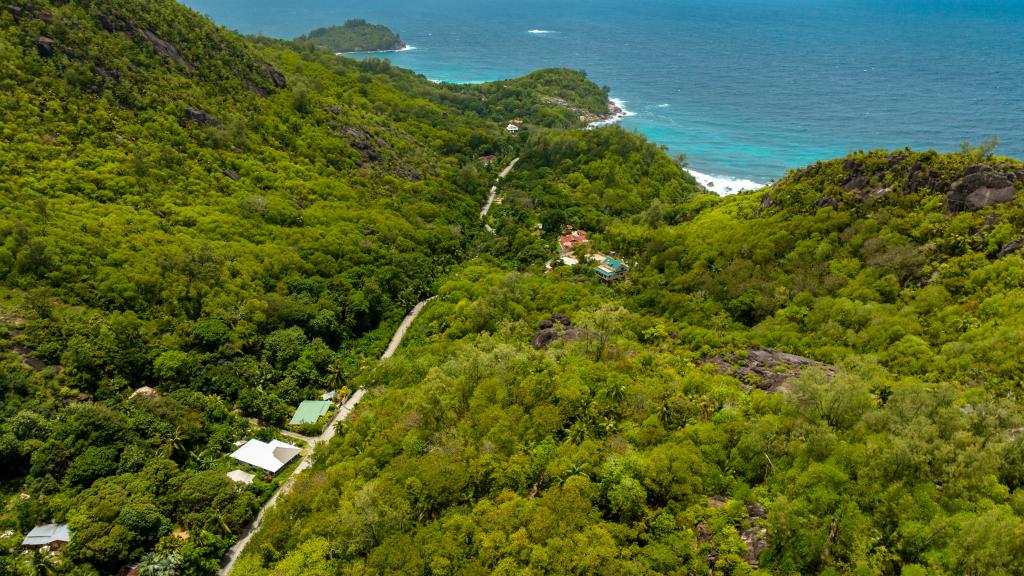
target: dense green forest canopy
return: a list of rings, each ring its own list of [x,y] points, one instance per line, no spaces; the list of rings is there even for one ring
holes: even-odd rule
[[[429,82],[424,76],[392,66],[387,59],[365,58],[361,65],[366,69],[387,73],[397,87],[404,92],[457,108],[462,111],[505,126],[512,121],[522,120],[526,131],[535,128],[582,128],[594,121],[609,118],[611,114],[607,87],[600,87],[589,80],[584,72],[561,68],[539,70],[520,78],[480,84],[458,84]],[[303,46],[305,50],[312,52],[313,47]]]
[[[538,125],[549,127],[573,127],[601,119],[609,115],[609,88],[599,87],[588,80],[585,72],[565,69],[543,69],[519,78],[470,86],[463,89],[481,93],[493,114],[498,114],[511,119],[525,118]]]
[[[799,170],[765,191],[723,199],[703,194],[662,151],[618,129],[585,132],[534,132],[524,144],[525,171],[512,176],[494,216],[493,257],[473,262],[451,275],[420,320],[404,353],[358,377],[376,394],[365,402],[296,493],[272,514],[238,569],[246,574],[541,574],[1015,574],[1024,569],[1022,476],[1024,407],[1018,401],[1020,344],[1024,339],[1024,204],[1024,164],[1008,159],[902,151],[861,153]],[[618,249],[640,262],[625,282],[612,286],[598,282],[587,266],[542,268],[560,223],[586,224],[598,249]]]
[[[37,523],[68,521],[75,536],[55,569],[83,574],[112,573],[154,551],[175,555],[181,573],[207,575],[279,481],[257,483],[239,492],[225,477],[233,441],[256,434],[268,440],[300,401],[340,388],[383,348],[399,318],[455,265],[477,250],[477,214],[495,170],[476,160],[487,153],[510,159],[515,147],[487,107],[465,108],[451,91],[380,61],[357,62],[282,41],[239,38],[173,2],[110,1],[15,4],[0,13],[0,175],[0,484],[6,505],[0,517],[0,572],[33,573],[47,557],[14,555],[24,534]],[[145,386],[157,394],[132,395]]]
[[[723,198],[706,193],[662,148],[622,129],[577,130],[607,111],[607,91],[573,70],[542,70],[519,79],[474,86],[439,85],[377,58],[356,63],[305,43],[237,36],[169,0],[81,0],[13,4],[0,13],[0,509],[0,573],[94,576],[140,563],[142,575],[208,576],[290,469],[239,488],[224,475],[239,465],[225,457],[239,438],[286,439],[280,431],[298,402],[367,387],[366,399],[268,516],[234,572],[247,575],[422,574],[1019,574],[1024,572],[1024,409],[1019,398],[1024,335],[1024,165],[980,146],[954,154],[872,151],[809,166],[758,192]],[[554,242],[567,225],[588,231],[592,249],[621,256],[632,270],[615,284],[600,281],[579,247],[580,265],[560,266]],[[21,539],[35,524],[68,522],[72,541],[61,553],[21,552]],[[400,317],[425,296],[434,296],[395,358],[375,362]],[[483,223],[478,212],[498,170],[516,155],[521,159]],[[503,126],[522,118],[523,134],[511,138]]]
[[[296,39],[300,43],[309,43],[319,48],[341,53],[388,51],[404,49],[406,45],[399,36],[385,26],[372,24],[362,19],[347,20],[343,25],[318,28]]]

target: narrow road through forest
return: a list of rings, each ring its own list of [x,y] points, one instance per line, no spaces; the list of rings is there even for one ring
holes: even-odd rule
[[[480,217],[483,218],[487,215],[497,194],[498,188],[497,184],[509,174],[520,159],[519,157],[515,157],[505,169],[500,172],[495,182],[495,184],[491,189],[487,200],[480,213]]]
[[[267,511],[275,505],[280,496],[288,493],[299,474],[312,465],[312,456],[318,444],[329,442],[336,433],[336,424],[348,417],[367,391],[362,388],[354,393],[337,411],[320,436],[308,437],[288,431],[281,431],[286,436],[305,441],[308,446],[304,449],[302,459],[299,464],[260,510],[255,520],[243,533],[241,539],[229,549],[222,561],[219,576],[228,576],[251,539],[258,532]],[[381,359],[388,359],[395,353],[415,319],[431,299],[427,299],[417,304],[401,322]],[[486,217],[496,197],[498,190],[497,184],[511,172],[520,159],[516,157],[499,173],[491,189],[487,200],[480,213],[481,218]]]
[[[247,545],[260,528],[266,512],[275,505],[279,497],[289,492],[297,476],[312,465],[312,456],[318,444],[328,442],[335,436],[337,424],[349,416],[366,392],[366,388],[360,388],[341,406],[319,436],[313,437],[304,436],[288,431],[281,431],[286,436],[305,441],[307,445],[303,452],[302,459],[299,464],[260,510],[256,518],[243,533],[239,541],[229,549],[222,561],[219,576],[228,576]],[[417,304],[401,322],[386,350],[381,357],[382,360],[389,358],[395,353],[409,328],[428,302],[434,298],[430,298]],[[517,157],[500,176],[504,178],[518,159]]]

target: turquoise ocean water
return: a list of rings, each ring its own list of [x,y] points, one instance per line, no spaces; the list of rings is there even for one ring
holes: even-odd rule
[[[688,156],[691,167],[703,173],[764,182],[782,177],[786,170],[861,149],[914,147],[953,150],[964,140],[979,142],[993,135],[1001,137],[1000,153],[1024,158],[1024,1],[1006,0],[592,0],[184,0],[188,6],[239,32],[289,38],[319,27],[358,17],[390,26],[416,49],[387,55],[394,63],[440,81],[475,82],[513,77],[541,67],[563,66],[584,70],[633,113],[622,125]]]

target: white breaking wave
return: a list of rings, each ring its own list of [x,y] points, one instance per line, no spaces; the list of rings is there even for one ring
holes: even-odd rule
[[[440,80],[442,79],[426,78],[431,82],[435,84],[469,85],[485,84],[492,81],[489,80],[478,80],[456,79]]]
[[[379,50],[375,51],[355,52],[337,52],[336,55],[343,56],[353,54],[379,54],[390,53],[405,52],[415,50],[417,50],[417,47],[408,45],[400,49],[394,50]]]
[[[657,105],[657,108],[666,108],[670,107],[670,104],[666,103],[661,104]]]
[[[735,194],[743,191],[752,190],[756,190],[764,187],[766,185],[746,179],[738,179],[725,176],[715,176],[688,169],[687,171],[703,186],[709,190],[721,196]]]
[[[621,112],[613,115],[610,119],[593,122],[587,125],[587,129],[598,128],[615,124],[621,121],[622,119],[636,115],[636,113],[631,111],[626,108],[626,101],[616,98],[611,98],[610,102],[614,104]]]
[[[558,31],[550,30],[536,29],[532,29],[527,32],[530,34],[539,35],[554,34]]]

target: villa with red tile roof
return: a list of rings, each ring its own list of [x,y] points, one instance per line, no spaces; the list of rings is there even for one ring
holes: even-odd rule
[[[571,252],[579,245],[588,243],[588,239],[586,231],[580,230],[575,230],[570,227],[566,227],[565,234],[558,238],[559,249],[563,254]]]

